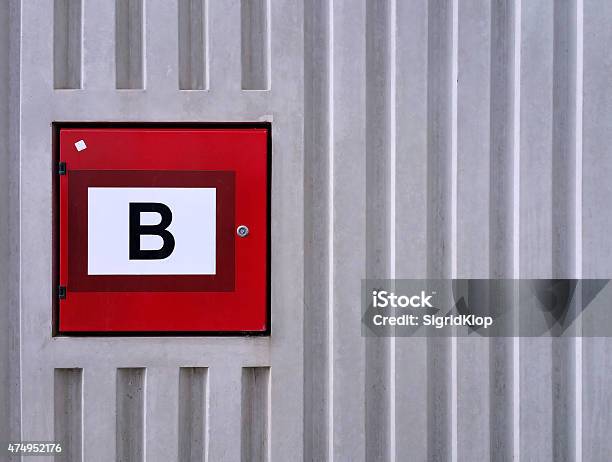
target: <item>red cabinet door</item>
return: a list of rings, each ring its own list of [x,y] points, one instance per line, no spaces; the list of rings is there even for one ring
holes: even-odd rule
[[[55,330],[61,334],[147,335],[268,334],[270,330],[269,307],[269,248],[270,128],[268,124],[249,124],[190,126],[128,125],[104,126],[71,124],[56,126],[60,168],[59,182],[58,267],[59,298]]]

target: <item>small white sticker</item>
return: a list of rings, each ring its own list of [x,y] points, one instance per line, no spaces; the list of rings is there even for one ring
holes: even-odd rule
[[[87,148],[86,144],[84,140],[80,140],[75,143],[76,150],[80,152],[81,151]]]

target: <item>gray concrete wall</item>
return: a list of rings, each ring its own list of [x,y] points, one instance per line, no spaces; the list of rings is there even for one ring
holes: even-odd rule
[[[581,1],[354,1],[311,2],[305,7],[306,177],[306,369],[305,460],[602,460],[611,449],[603,429],[610,425],[612,391],[607,371],[608,339],[360,339],[358,280],[364,277],[581,277],[609,277],[604,229],[608,220],[602,203],[610,200],[607,178],[609,117],[607,32],[611,19],[607,2]]]
[[[205,33],[179,34],[179,2],[163,0],[95,1],[69,2],[21,1],[21,40],[20,157],[20,264],[11,268],[19,274],[21,328],[22,380],[21,384],[22,436],[24,440],[49,440],[82,430],[82,443],[71,439],[65,447],[72,460],[94,461],[127,460],[169,461],[193,452],[178,445],[188,444],[209,461],[235,461],[252,453],[259,459],[290,460],[302,452],[302,400],[303,226],[303,76],[302,7],[299,1],[280,1],[268,9],[267,2],[209,1],[202,6],[181,3],[204,17],[192,21],[192,27],[205,27]],[[272,314],[274,335],[270,338],[51,338],[52,276],[52,121],[98,121],[271,121],[274,126],[272,180]],[[265,57],[249,68],[246,78],[241,55],[252,52],[243,48],[241,24],[249,24],[249,34],[260,36],[258,54]],[[206,370],[206,379],[180,383],[183,368]],[[204,411],[196,405],[179,410],[179,401],[206,396]],[[205,58],[190,54],[179,61],[179,46],[207,52]],[[203,89],[179,90],[181,75],[185,75]],[[271,89],[242,90],[265,81]],[[271,41],[270,24],[277,25]],[[191,75],[195,72],[206,73],[198,79]],[[195,433],[205,428],[205,435]]]
[[[133,460],[207,460],[410,461],[604,461],[612,452],[607,430],[612,426],[612,342],[608,339],[365,339],[361,336],[360,285],[364,277],[420,278],[425,277],[611,277],[610,250],[612,146],[612,7],[607,0],[372,0],[116,0],[33,0],[0,4],[0,104],[8,109],[0,112],[0,262],[0,297],[0,358],[0,405],[0,441],[9,433],[27,440],[52,440],[56,435],[81,434],[67,446],[73,460],[106,461],[118,456]],[[52,121],[271,121],[273,125],[272,256],[272,337],[266,338],[51,338],[52,186],[51,125]]]

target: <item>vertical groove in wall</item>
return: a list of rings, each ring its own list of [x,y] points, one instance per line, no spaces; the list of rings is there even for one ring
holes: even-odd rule
[[[180,368],[179,377],[178,414],[178,458],[179,462],[205,462],[206,460],[208,442],[207,437],[208,419],[208,372],[207,368],[186,367]]]
[[[457,266],[458,244],[457,211],[458,201],[457,193],[458,177],[457,163],[458,159],[457,144],[457,132],[458,126],[457,119],[458,87],[458,0],[453,0],[451,6],[451,86],[450,90],[451,100],[451,120],[450,125],[451,147],[451,159],[450,164],[451,186],[450,205],[451,227],[450,231],[451,239],[451,253],[450,258],[451,262],[450,273],[450,278],[457,278],[458,264]],[[454,334],[450,340],[450,357],[451,361],[450,380],[450,452],[451,462],[457,462],[458,456],[458,431],[457,427],[458,401],[458,343],[457,338]],[[453,334],[457,332],[454,328]]]
[[[457,142],[456,157],[457,161],[456,178],[456,278],[489,278],[491,235],[489,226],[491,205],[490,182],[491,155],[490,150],[491,126],[490,122],[491,102],[491,91],[492,2],[488,0],[477,0],[468,2],[458,2],[457,72],[461,77],[457,84],[457,111],[456,120]],[[490,379],[490,342],[488,338],[473,337],[467,338],[460,337],[456,339],[457,350],[456,425],[453,421],[457,436],[456,460],[491,460],[490,441],[491,392]]]
[[[4,389],[10,399],[5,408],[9,411],[0,420],[3,423],[8,420],[7,433],[0,436],[9,436],[8,440],[15,441],[20,440],[22,430],[21,413],[22,406],[21,391],[22,378],[21,327],[21,289],[20,285],[21,271],[21,219],[20,215],[21,163],[21,67],[21,2],[14,0],[3,2],[2,12],[6,12],[6,32],[9,36],[3,35],[6,41],[0,40],[6,47],[6,55],[2,55],[2,66],[7,66],[2,82],[6,85],[5,89],[8,93],[3,101],[5,109],[0,120],[6,130],[6,136],[0,137],[6,143],[8,167],[5,172],[8,176],[8,200],[9,204],[8,215],[8,246],[8,267],[12,268],[6,279],[7,287],[7,295],[4,299],[8,304],[5,314],[9,317],[5,327],[8,331],[3,335],[8,342],[7,357],[9,364],[7,370],[9,381]]]
[[[0,383],[4,385],[0,387],[0,441],[12,441],[11,426],[13,422],[11,418],[11,408],[14,404],[15,398],[12,394],[12,372],[15,367],[15,351],[12,347],[12,338],[19,330],[18,326],[13,325],[12,314],[15,310],[14,302],[11,292],[11,280],[18,271],[11,254],[11,249],[15,242],[11,226],[15,204],[11,182],[11,178],[19,177],[19,172],[14,172],[15,167],[19,168],[19,162],[14,162],[15,153],[11,148],[10,143],[11,135],[10,128],[11,118],[14,110],[11,99],[11,70],[19,67],[18,63],[12,62],[10,53],[12,21],[10,12],[11,6],[7,1],[0,3],[0,107],[5,108],[0,114],[0,217],[4,217],[0,221],[0,261],[5,262],[0,268]]]
[[[82,22],[82,0],[54,0],[53,34],[54,48],[53,64],[54,68],[54,89],[77,89],[81,87],[81,68]]]
[[[554,7],[553,91],[552,186],[552,232],[553,277],[562,278],[576,278],[576,175],[575,112],[576,58],[575,54],[576,44],[575,10],[569,2],[555,2]],[[576,365],[575,357],[576,339],[572,336],[552,339],[553,353],[552,357],[553,409],[553,459],[560,461],[574,461],[576,453]],[[568,309],[576,311],[576,304]]]
[[[557,153],[553,151],[555,132],[555,89],[557,77],[554,73],[555,63],[555,5],[560,2],[526,2],[522,4],[521,104],[520,169],[521,180],[520,185],[520,274],[521,278],[552,278],[558,273],[554,265],[565,258],[554,246],[555,236],[559,231],[556,227],[554,213],[555,165]],[[567,372],[567,366],[562,366],[563,371],[555,370],[558,366],[559,342],[545,334],[549,328],[554,328],[549,314],[541,311],[536,300],[523,300],[521,304],[520,325],[544,336],[520,337],[520,444],[521,458],[529,460],[554,460],[556,455],[565,460],[565,450],[560,452],[554,434],[558,429],[560,415],[565,415],[567,408],[566,397],[560,377]],[[542,434],[550,436],[542,439]]]
[[[82,461],[83,444],[82,439],[82,369],[55,369],[54,374],[54,440],[61,443],[62,447],[62,455],[56,456],[56,460],[71,462],[78,462]]]
[[[116,89],[144,89],[144,36],[143,25],[144,9],[143,0],[116,0],[115,5],[115,51],[116,73]]]
[[[327,184],[328,200],[327,207],[328,231],[327,246],[328,250],[327,271],[327,277],[328,297],[326,306],[328,311],[327,316],[328,323],[327,330],[327,360],[328,400],[327,405],[328,411],[327,428],[328,426],[327,461],[334,462],[334,437],[335,433],[334,420],[335,405],[334,400],[334,318],[335,314],[334,283],[335,264],[334,255],[334,240],[335,230],[334,221],[335,217],[334,204],[335,165],[334,152],[334,132],[335,128],[334,97],[334,12],[335,0],[329,0],[327,7],[327,58],[328,80],[327,84],[328,94],[328,145],[328,179]]]
[[[304,100],[304,207],[305,211],[304,278],[305,295],[304,310],[304,460],[326,461],[329,454],[329,437],[331,430],[329,423],[330,363],[328,344],[329,335],[330,287],[330,241],[332,241],[329,211],[330,207],[330,73],[330,40],[329,33],[330,10],[323,0],[308,0],[304,6],[304,71],[305,75]]]
[[[451,248],[452,236],[451,221],[452,193],[451,189],[452,135],[452,35],[453,7],[452,0],[443,0],[429,5],[428,26],[428,108],[427,213],[427,277],[432,278],[450,278],[452,274],[451,259]],[[452,364],[450,338],[437,338],[429,337],[427,342],[428,350],[428,460],[449,460],[451,456],[451,424],[452,412],[451,408]],[[451,293],[442,295],[450,298]]]
[[[241,0],[241,53],[242,75],[242,90],[268,90],[270,86],[270,37],[269,0]]]
[[[512,83],[513,21],[512,0],[496,0],[492,2],[491,16],[491,70],[490,121],[491,125],[490,144],[491,159],[490,170],[490,229],[491,237],[489,249],[490,261],[489,260],[491,278],[505,278],[512,277],[513,261],[512,225],[513,221],[513,192],[512,123]]]
[[[397,41],[398,36],[397,29],[397,0],[389,0],[389,26],[387,34],[389,38],[389,128],[389,207],[388,219],[389,235],[389,278],[396,279],[396,255],[397,251],[396,240],[397,211],[396,209],[397,175]],[[396,383],[397,375],[396,362],[397,358],[396,351],[396,337],[390,337],[388,346],[389,364],[389,374],[388,378],[389,388],[389,411],[388,452],[390,460],[395,460],[397,456],[397,414],[397,396]]]
[[[573,244],[575,249],[575,277],[580,280],[583,276],[582,269],[582,186],[583,181],[582,177],[583,169],[582,149],[583,143],[582,134],[583,112],[583,23],[584,6],[583,0],[576,0],[572,13],[574,36],[573,44],[570,50],[575,59],[574,78],[574,131],[575,167],[575,230],[574,234],[575,240]],[[583,426],[583,410],[582,406],[583,392],[582,381],[583,377],[582,348],[582,319],[578,317],[577,326],[577,335],[575,341],[575,374],[576,380],[574,393],[575,415],[575,462],[582,462],[583,458],[582,438]],[[575,300],[575,309],[580,309],[582,305],[582,284]]]
[[[489,222],[490,233],[489,248],[489,259],[490,277],[495,279],[512,278],[514,260],[513,229],[514,207],[513,184],[513,96],[514,4],[512,0],[494,0],[491,5],[490,132],[490,169],[489,173],[490,189]],[[492,337],[489,342],[490,353],[489,366],[490,453],[501,460],[513,460],[513,389],[512,385],[513,369],[513,342],[511,338],[501,337]],[[509,291],[500,295],[500,299],[491,302],[495,307],[511,306],[513,294]]]
[[[332,436],[329,441],[333,460],[365,461],[366,457],[365,450],[365,342],[362,336],[361,311],[361,280],[366,276],[366,138],[366,64],[365,60],[366,36],[366,1],[352,3],[349,9],[342,1],[334,1],[330,35],[333,53],[331,64],[332,90],[330,99],[332,123],[331,141],[332,151],[331,171],[333,183],[330,190],[332,239],[332,256],[333,272],[330,280],[333,318],[330,324],[333,336],[330,340],[333,373],[331,379],[331,418]]]
[[[116,461],[121,462],[144,462],[144,432],[145,426],[144,417],[145,395],[145,384],[146,370],[142,368],[119,368],[117,372],[116,389]]]
[[[583,46],[583,103],[582,119],[583,141],[582,186],[583,206],[581,218],[582,224],[582,277],[587,278],[610,278],[612,274],[612,240],[609,235],[612,219],[612,181],[612,157],[610,151],[612,136],[610,125],[612,118],[612,88],[609,83],[612,70],[610,47],[612,40],[612,2],[605,0],[584,1],[583,25],[584,29]],[[612,441],[609,430],[612,425],[612,337],[587,337],[582,339],[582,448],[584,461],[607,460],[612,452]],[[601,324],[610,322],[609,314],[602,313],[595,319],[583,316],[584,328],[594,329],[593,322]],[[591,294],[585,289],[584,294],[585,299]]]
[[[552,240],[554,277],[569,278],[575,274],[575,176],[575,147],[574,143],[575,131],[575,59],[570,49],[575,46],[575,29],[573,25],[570,2],[555,2],[554,4],[553,109],[552,115],[553,121],[552,149],[554,154],[553,158],[552,209],[553,231]]]
[[[390,151],[391,143],[390,125],[391,121],[391,49],[390,45],[391,33],[391,5],[389,0],[366,3],[366,201],[366,278],[390,278],[390,243],[391,155]],[[390,362],[389,349],[390,339],[383,337],[366,337],[365,340],[366,352],[365,389],[365,410],[366,460],[389,460],[390,410]]]
[[[396,230],[394,271],[397,278],[425,278],[427,268],[427,224],[425,218],[427,214],[427,70],[427,21],[428,0],[406,2],[402,0],[395,2],[397,23],[397,43],[395,59],[396,70],[394,115],[396,120],[395,147],[395,210],[394,225]],[[427,439],[424,435],[428,427],[427,338],[407,338],[397,337],[395,341],[395,423],[396,427],[395,452],[392,456],[398,461],[410,460],[427,461]],[[423,432],[405,431],[410,428],[422,428]]]
[[[520,278],[520,185],[520,168],[521,102],[521,54],[522,32],[521,26],[522,20],[522,0],[513,0],[512,29],[512,77],[511,81],[512,93],[512,157],[513,161],[512,170],[513,185],[512,192],[512,208],[513,212],[512,223],[512,260],[512,277],[516,279]],[[521,460],[520,445],[520,362],[520,340],[517,336],[512,339],[512,433],[513,458]],[[515,330],[519,322],[518,313],[513,317]],[[519,296],[518,291],[514,289],[511,297]]]
[[[241,418],[241,462],[264,462],[269,460],[269,417],[270,367],[246,367],[242,369]]]
[[[208,27],[207,6],[208,0],[179,0],[178,8],[179,60],[179,90],[201,90],[208,89]]]

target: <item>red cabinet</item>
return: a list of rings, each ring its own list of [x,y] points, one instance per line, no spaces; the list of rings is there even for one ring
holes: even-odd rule
[[[58,192],[58,307],[55,318],[58,334],[178,335],[185,334],[268,334],[270,330],[269,307],[269,222],[271,134],[269,124],[177,125],[56,125],[56,148],[59,152]]]

